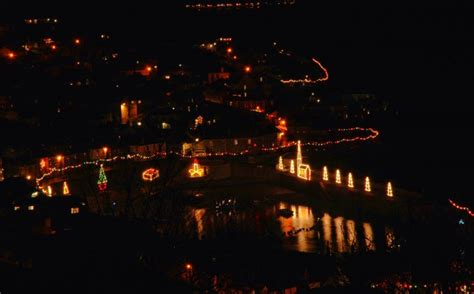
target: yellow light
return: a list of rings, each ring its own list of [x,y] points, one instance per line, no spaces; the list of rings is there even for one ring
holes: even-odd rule
[[[139,126],[142,126],[142,123],[141,122],[137,122],[138,127]]]
[[[293,174],[295,173],[295,165],[294,160],[291,160],[290,165],[290,173]]]
[[[250,73],[251,71],[251,67],[250,66],[246,66],[245,65],[244,70],[246,73]]]
[[[70,214],[78,214],[79,212],[79,207],[74,207],[70,208]]]
[[[192,168],[188,170],[189,175],[191,178],[202,177],[204,176],[204,168],[201,167],[197,159],[195,159],[193,163],[193,167]]]
[[[53,193],[52,188],[49,184],[47,187],[47,195],[48,197],[52,197]]]
[[[305,164],[300,164],[298,167],[298,172],[297,176],[302,179],[309,181],[311,180],[311,169],[309,165]]]
[[[387,195],[388,197],[392,197],[394,196],[391,182],[388,182],[387,185]]]
[[[20,206],[14,206],[14,211],[16,211],[20,210]]]
[[[158,170],[154,168],[150,168],[146,170],[142,173],[142,179],[145,181],[153,181],[159,177],[159,170]]]
[[[152,71],[152,67],[151,66],[147,66],[146,69],[149,73],[150,72]]]
[[[233,60],[237,60],[237,56],[235,54],[233,57]]]
[[[371,186],[369,177],[366,177],[365,180],[365,189],[363,189],[367,192],[371,192]]]
[[[325,165],[323,168],[323,179],[324,181],[328,181],[329,180],[328,171],[327,167]]]
[[[52,50],[56,50],[57,49],[56,45],[52,45],[51,48]]]
[[[7,56],[9,57],[7,58],[14,59],[15,57],[15,53],[11,52],[9,52]]]
[[[350,188],[354,188],[353,177],[351,173],[349,171],[348,178],[348,187]]]
[[[168,80],[172,77],[169,75],[165,75],[164,79],[165,78],[167,80]]]
[[[228,49],[227,47],[227,51],[226,49],[227,53],[229,53],[229,54],[233,52],[233,50],[230,46]]]
[[[76,38],[74,41],[75,44],[78,45],[81,43],[80,39]]]
[[[66,195],[70,195],[70,191],[68,185],[66,181],[64,181],[63,184],[63,195],[68,196]]]
[[[195,142],[199,142],[199,138],[195,138]]]
[[[58,155],[57,154],[56,159],[58,163],[61,161],[62,161],[63,157],[62,155]]]
[[[283,170],[284,169],[282,156],[279,156],[278,168],[279,170]]]
[[[31,180],[32,176],[31,178],[31,175],[27,175],[26,178],[27,180]]]
[[[29,205],[28,208],[29,211],[33,211],[35,208],[35,206],[33,205]]]
[[[342,183],[341,178],[340,170],[338,168],[336,171],[336,178],[335,180],[337,184],[341,184]]]
[[[192,269],[192,265],[188,263],[185,265],[185,266],[187,270],[191,270]]]
[[[107,147],[103,147],[102,149],[105,155],[106,153],[107,155],[108,148]]]

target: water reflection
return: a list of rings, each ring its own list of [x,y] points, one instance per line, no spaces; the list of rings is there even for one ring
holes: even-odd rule
[[[341,216],[332,216],[328,213],[314,210],[311,207],[280,202],[280,203],[257,208],[253,207],[242,211],[235,211],[231,213],[220,214],[204,209],[194,209],[193,212],[196,231],[196,235],[199,239],[208,238],[223,238],[234,237],[238,239],[251,236],[258,238],[268,236],[275,236],[280,239],[284,248],[304,252],[333,253],[346,253],[360,251],[374,251],[378,248],[392,248],[395,237],[393,229],[382,224],[376,224],[366,221],[362,222]],[[381,246],[376,246],[377,241],[381,242]],[[375,232],[379,232],[381,236],[377,236]],[[283,215],[282,210],[288,213]]]

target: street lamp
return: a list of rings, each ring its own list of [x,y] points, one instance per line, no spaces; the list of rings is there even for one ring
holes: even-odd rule
[[[108,147],[103,147],[102,150],[104,154],[104,158],[107,158]]]

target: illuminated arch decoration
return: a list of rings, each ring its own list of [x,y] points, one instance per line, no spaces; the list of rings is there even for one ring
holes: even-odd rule
[[[392,197],[394,196],[393,191],[392,185],[391,182],[388,182],[387,185],[387,195],[388,197]]]
[[[144,181],[148,181],[150,182],[156,180],[158,177],[159,179],[159,170],[154,168],[148,168],[150,169],[146,169],[142,174],[142,178]]]
[[[311,180],[311,169],[309,165],[305,164],[300,164],[298,168],[298,172],[297,176],[302,179],[309,181]]]
[[[63,184],[63,195],[68,196],[70,195],[70,190],[68,185],[66,181],[64,181]]]
[[[193,163],[192,168],[188,170],[189,176],[192,178],[196,178],[203,177],[205,176],[205,172],[204,168],[200,165],[197,159],[194,159]]]
[[[352,173],[349,172],[348,177],[348,188],[354,188],[354,185]]]

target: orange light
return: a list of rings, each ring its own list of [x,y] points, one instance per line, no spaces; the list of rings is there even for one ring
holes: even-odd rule
[[[286,121],[285,120],[281,120],[280,123],[281,125],[285,126],[286,125]]]
[[[152,67],[151,66],[147,66],[146,69],[149,73],[150,72],[152,71]]]
[[[31,180],[31,175],[27,175],[26,178],[27,180]]]
[[[108,148],[107,147],[103,147],[102,149],[105,155],[106,153],[107,155]]]
[[[15,58],[15,53],[11,52],[8,53],[8,58],[13,59]]]
[[[249,66],[245,66],[244,70],[246,73],[250,73],[251,71],[251,67]]]
[[[228,49],[227,47],[227,53],[229,53],[229,54],[233,52],[233,50],[230,46]]]
[[[189,263],[188,262],[185,266],[187,270],[191,270],[192,269],[192,265]]]
[[[60,162],[63,158],[63,156],[61,155],[57,155],[56,158],[57,162]]]
[[[233,57],[234,60],[237,60],[237,56],[235,54]]]
[[[78,45],[81,43],[80,39],[76,38],[74,41],[75,44]]]
[[[56,50],[57,48],[57,46],[56,45],[52,45],[51,48],[52,50]]]

